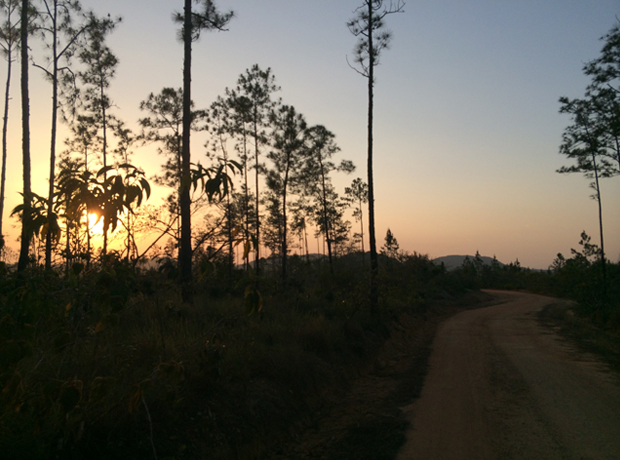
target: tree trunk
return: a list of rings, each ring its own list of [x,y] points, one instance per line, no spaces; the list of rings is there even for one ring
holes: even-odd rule
[[[52,83],[52,119],[51,130],[50,161],[49,184],[47,213],[48,225],[48,230],[46,235],[45,254],[45,270],[51,270],[52,244],[51,223],[51,217],[53,213],[53,202],[54,194],[55,172],[56,142],[57,126],[58,96],[58,72],[57,39],[57,5],[55,1],[54,5],[52,54],[53,58]]]
[[[70,242],[71,223],[71,219],[67,218],[66,221],[66,245],[65,252],[66,250],[65,276],[68,276],[72,260],[72,254]],[[69,202],[69,196],[67,195],[65,202],[66,211],[68,210],[70,205]]]
[[[257,277],[260,272],[260,229],[259,206],[259,156],[258,139],[257,114],[257,108],[255,105],[254,110],[254,132],[255,154],[255,170],[256,206],[256,250],[255,271]]]
[[[230,195],[228,192],[226,195],[227,202],[226,206],[227,212],[227,218],[228,222],[227,229],[228,247],[229,255],[228,254],[229,262],[229,283],[232,283],[233,270],[234,266],[234,259],[233,236],[232,234],[233,230],[233,218],[231,206]]]
[[[8,119],[10,96],[10,85],[12,69],[12,53],[13,55],[12,47],[7,48],[7,74],[4,111],[2,137],[2,168],[0,182],[0,238],[3,238],[3,218],[5,195],[6,169],[7,155],[7,141]]]
[[[307,231],[306,225],[304,220],[303,232],[304,232],[305,249],[306,255],[306,260],[308,264],[310,263],[309,252],[308,242]]]
[[[287,221],[286,208],[287,188],[288,182],[289,168],[288,165],[285,172],[285,176],[283,184],[283,214],[282,221],[283,219],[282,227],[282,246],[281,244],[282,252],[282,280],[283,284],[286,280],[287,272],[287,250],[288,252],[287,243]]]
[[[378,259],[376,247],[375,228],[374,201],[373,162],[373,100],[374,68],[375,64],[374,60],[373,39],[372,35],[373,27],[373,17],[372,0],[367,0],[368,6],[368,36],[369,58],[368,91],[368,190],[369,212],[369,229],[370,251],[371,268],[370,279],[370,310],[371,316],[376,317],[379,313],[378,271]]]
[[[107,125],[105,105],[104,92],[103,83],[100,86],[100,93],[102,108],[102,148],[102,152],[103,168],[107,167]],[[103,239],[103,255],[107,254],[107,250],[108,236],[107,232],[104,232]],[[104,181],[107,177],[107,170],[104,174]],[[129,233],[129,228],[127,230]]]
[[[364,234],[363,230],[364,226],[363,221],[363,214],[362,207],[363,203],[360,199],[360,215],[361,235],[361,239],[362,257],[362,261],[364,265],[365,263],[365,255],[364,238]]]
[[[322,182],[322,199],[326,241],[327,239],[328,257],[331,275],[334,274],[332,258],[331,238],[327,207],[326,188],[324,167],[321,154],[319,151],[319,158],[320,170]]]
[[[185,0],[184,13],[184,37],[183,96],[183,126],[182,149],[182,171],[180,195],[181,229],[181,238],[179,251],[180,273],[180,279],[182,286],[182,296],[184,302],[191,303],[192,299],[192,260],[191,233],[190,164],[191,95],[191,64],[192,42],[192,0]]]
[[[244,182],[245,188],[244,192],[245,196],[245,233],[244,244],[249,244],[250,226],[249,200],[248,177],[248,168],[247,145],[245,122],[244,121],[243,128],[243,138],[244,172]],[[249,251],[246,251],[244,246],[244,268],[247,272],[249,264]]]
[[[24,204],[23,208],[21,237],[20,254],[18,264],[18,271],[22,271],[27,267],[29,260],[29,247],[32,234],[31,223],[31,165],[30,154],[29,103],[28,71],[29,61],[28,44],[29,0],[22,0],[21,21],[21,88],[22,110],[22,154],[23,176],[23,194]]]
[[[600,256],[602,265],[603,285],[602,291],[604,302],[608,301],[607,300],[607,285],[606,262],[604,246],[603,218],[602,215],[602,206],[600,190],[598,169],[595,156],[593,153],[592,157],[594,170],[596,191],[596,196],[598,205],[599,225],[600,234],[601,252]]]

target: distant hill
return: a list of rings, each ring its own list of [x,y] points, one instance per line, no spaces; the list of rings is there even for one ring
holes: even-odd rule
[[[466,257],[473,260],[476,256],[468,255],[450,255],[433,259],[433,263],[441,266],[442,262],[447,270],[452,270],[460,267],[463,263]],[[481,258],[486,265],[491,265],[493,258],[486,256],[481,256]],[[504,264],[498,261],[500,266],[504,266]]]

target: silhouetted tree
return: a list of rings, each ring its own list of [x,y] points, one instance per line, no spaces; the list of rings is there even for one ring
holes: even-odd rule
[[[334,134],[321,125],[316,125],[308,129],[306,135],[308,148],[308,152],[305,167],[303,172],[304,180],[311,188],[315,190],[313,194],[318,200],[321,210],[321,217],[319,220],[319,224],[325,235],[328,251],[328,258],[331,271],[333,275],[332,246],[333,240],[332,229],[332,224],[328,210],[330,203],[334,203],[334,200],[328,200],[328,190],[330,187],[330,179],[329,174],[336,169],[349,173],[353,171],[355,167],[352,162],[343,160],[338,167],[331,161],[331,157],[341,149],[336,145]]]
[[[255,196],[255,236],[254,240],[255,254],[255,271],[258,276],[260,272],[260,254],[261,232],[259,176],[265,168],[260,161],[261,147],[268,144],[267,130],[270,126],[272,114],[281,101],[272,100],[272,94],[280,90],[280,87],[276,85],[274,76],[269,68],[262,70],[256,63],[238,78],[237,86],[230,96],[237,101],[236,110],[242,111],[243,115],[248,117],[249,132],[254,144]]]
[[[309,262],[308,229],[308,222],[312,219],[309,219],[312,208],[305,193],[301,194],[296,201],[292,203],[291,208],[293,215],[292,217],[291,230],[299,235],[300,240],[301,254],[305,253],[307,262]]]
[[[313,218],[319,233],[324,235],[327,243],[327,237],[326,226],[329,226],[332,251],[336,255],[338,246],[339,247],[347,241],[350,228],[350,223],[343,219],[345,211],[348,206],[347,201],[342,199],[335,190],[332,184],[328,181],[325,186],[324,193],[322,188],[317,188],[318,196],[315,195],[315,202],[311,209],[314,213]]]
[[[212,141],[205,146],[211,147],[211,151],[207,154],[215,157],[218,163],[223,166],[225,170],[237,170],[244,171],[243,165],[230,159],[226,142],[228,133],[234,133],[234,129],[229,124],[230,119],[227,116],[227,104],[223,99],[219,98],[211,105],[210,116],[210,120],[212,127]],[[224,229],[226,239],[229,275],[229,279],[232,279],[234,264],[234,253],[235,239],[241,228],[239,208],[234,201],[234,197],[232,193],[226,193],[224,207],[225,220]]]
[[[390,229],[388,228],[385,238],[385,243],[381,249],[381,253],[391,258],[398,259],[399,253],[399,245],[396,239]]]
[[[250,201],[248,181],[248,127],[250,120],[250,101],[244,96],[237,96],[236,91],[226,88],[226,98],[219,97],[211,106],[210,115],[214,137],[213,148],[216,152],[221,151],[226,159],[228,156],[226,145],[228,137],[232,139],[240,161],[243,178],[242,192],[243,200],[239,195],[227,196],[229,243],[229,257],[232,270],[232,229],[230,217],[230,212],[233,200],[237,203],[236,208],[243,213],[244,247],[244,263],[247,269],[249,262],[250,238]]]
[[[11,78],[12,74],[12,64],[16,58],[15,54],[18,48],[19,43],[18,10],[19,5],[18,0],[0,0],[0,14],[4,15],[4,20],[0,26],[0,46],[2,54],[7,62],[7,75],[5,89],[4,109],[2,135],[2,167],[0,177],[0,252],[3,248],[5,243],[3,229],[3,217],[5,197],[6,168],[7,156],[7,136]]]
[[[63,174],[67,174],[63,171],[72,171],[76,168],[80,168],[85,172],[90,171],[89,166],[89,156],[96,142],[97,130],[91,115],[78,114],[70,126],[71,133],[71,137],[65,139],[66,149],[62,154],[60,170]],[[84,231],[86,242],[85,254],[86,260],[86,265],[90,266],[92,252],[91,247],[91,225],[87,212],[85,216],[78,215],[78,212],[85,212],[85,210],[70,209],[69,212],[77,219],[84,217],[85,219]],[[69,220],[65,219],[67,227],[66,232],[75,231],[79,240],[80,226],[73,226]],[[65,257],[68,258],[71,256],[66,245],[65,250]],[[57,176],[57,182],[61,181]],[[70,264],[69,259],[66,264]]]
[[[303,116],[297,112],[292,106],[284,105],[272,115],[272,121],[274,128],[272,149],[267,156],[273,162],[273,169],[269,171],[272,178],[267,182],[272,184],[271,191],[277,191],[281,194],[282,224],[281,254],[282,260],[282,281],[286,280],[287,268],[287,229],[288,225],[287,218],[287,195],[291,186],[299,179],[299,173],[307,152],[305,143],[307,125]]]
[[[65,262],[65,270],[67,274],[75,256],[83,256],[88,266],[91,258],[89,211],[89,204],[92,209],[94,199],[83,199],[85,194],[90,192],[88,182],[80,181],[85,173],[83,165],[80,161],[75,161],[66,155],[59,163],[59,171],[57,175],[56,205],[59,209],[59,215],[65,222],[65,248],[64,252]],[[86,237],[86,247],[82,249],[80,230],[82,220],[84,222]],[[67,188],[67,182],[74,182],[73,186]]]
[[[616,24],[602,39],[605,43],[598,58],[586,64],[583,69],[585,74],[593,79],[587,87],[585,97],[581,99],[560,98],[561,107],[560,112],[571,115],[572,123],[564,132],[560,153],[577,162],[574,166],[560,168],[559,173],[581,172],[594,181],[590,184],[595,192],[593,196],[598,205],[601,248],[600,254],[603,270],[603,295],[606,296],[607,285],[606,278],[606,265],[604,245],[601,191],[599,179],[620,175],[620,24]]]
[[[85,46],[80,49],[78,56],[79,60],[86,66],[85,70],[78,73],[78,77],[86,87],[84,94],[86,112],[90,114],[89,119],[94,129],[101,132],[101,155],[103,167],[108,167],[108,149],[109,143],[108,134],[109,124],[115,120],[109,113],[112,106],[112,102],[108,94],[108,90],[111,80],[114,76],[118,60],[106,43],[106,38],[114,29],[120,18],[113,21],[110,17],[99,19],[91,13],[88,17],[89,22],[86,34]],[[103,243],[103,255],[107,252],[108,235],[104,232]]]
[[[610,32],[601,38],[605,43],[598,58],[584,65],[584,73],[593,79],[586,89],[586,98],[590,103],[592,114],[598,129],[604,133],[600,140],[599,156],[607,161],[605,168],[607,175],[620,175],[620,21],[610,31]]]
[[[184,12],[175,14],[175,21],[182,24],[180,35],[184,45],[183,78],[183,121],[180,206],[181,218],[181,238],[179,252],[179,259],[180,281],[183,287],[183,300],[189,303],[192,299],[191,287],[192,277],[191,211],[190,189],[191,179],[190,165],[191,161],[190,146],[190,134],[193,117],[191,107],[191,71],[192,43],[198,40],[203,30],[224,30],[233,15],[232,11],[224,14],[219,13],[213,0],[184,0]],[[193,11],[192,5],[195,1],[200,7],[200,11]]]
[[[378,315],[378,298],[379,294],[377,278],[378,274],[378,262],[375,233],[374,192],[373,167],[373,130],[374,68],[378,64],[381,51],[387,48],[391,38],[391,34],[384,30],[384,20],[387,15],[402,12],[404,7],[404,1],[400,0],[394,2],[390,1],[389,7],[384,0],[363,0],[362,4],[356,11],[356,15],[347,25],[351,33],[358,38],[358,42],[354,50],[355,62],[360,68],[355,70],[368,80],[368,175],[369,231],[371,267],[370,288],[370,307],[372,316]]]
[[[31,239],[33,234],[32,223],[32,208],[30,140],[29,73],[29,56],[28,37],[31,31],[30,24],[30,20],[33,15],[31,5],[29,0],[22,0],[20,11],[21,78],[20,84],[21,88],[22,122],[22,142],[23,190],[22,194],[23,200],[20,252],[18,263],[18,271],[23,271],[27,267],[29,260],[29,248]]]
[[[166,161],[162,166],[163,174],[156,177],[155,182],[159,185],[171,188],[175,191],[167,197],[168,205],[168,212],[174,217],[176,224],[175,244],[180,247],[181,232],[182,158],[183,124],[183,89],[163,88],[159,94],[151,93],[148,98],[140,103],[140,108],[149,115],[139,120],[142,130],[138,140],[147,143],[155,142],[161,145],[158,149],[158,153],[166,156]],[[196,110],[192,102],[191,107],[191,120],[190,129],[197,131],[206,129],[205,121],[208,113],[203,110]],[[177,255],[180,263],[181,251]]]
[[[146,179],[144,171],[130,164],[121,164],[116,168],[109,166],[102,168],[94,174],[69,163],[63,163],[64,168],[60,171],[59,176],[56,209],[63,209],[65,216],[77,215],[83,212],[87,214],[96,214],[103,223],[103,232],[107,233],[116,229],[124,213],[133,213],[135,207],[139,207],[144,199],[150,197],[150,185]]]
[[[357,206],[353,211],[353,216],[355,219],[360,221],[360,235],[362,256],[362,260],[365,260],[364,238],[363,209],[363,204],[368,203],[368,186],[361,178],[357,178],[352,181],[351,186],[345,188],[345,194],[350,201],[357,204]]]
[[[561,168],[557,171],[561,173],[583,172],[587,178],[595,180],[590,184],[595,192],[591,197],[597,201],[598,207],[599,226],[601,247],[600,255],[603,269],[604,292],[606,288],[606,271],[601,191],[599,177],[609,177],[615,174],[615,167],[605,157],[599,158],[604,150],[603,144],[605,137],[604,126],[599,125],[593,119],[592,102],[587,100],[569,100],[565,98],[561,98],[562,107],[560,112],[570,114],[573,122],[565,131],[563,135],[563,142],[560,148],[560,152],[568,157],[577,161],[576,165]]]
[[[78,0],[41,0],[42,8],[39,12],[40,22],[37,29],[50,53],[47,59],[52,68],[35,63],[36,67],[42,70],[52,85],[52,109],[50,151],[50,161],[48,206],[47,217],[53,219],[53,205],[56,161],[56,143],[58,116],[58,110],[61,106],[61,98],[69,105],[74,103],[76,97],[75,74],[71,69],[71,60],[78,48],[80,39],[92,23],[83,16],[81,6]],[[45,266],[48,271],[51,267],[52,249],[52,242],[50,232],[46,237],[45,260]]]

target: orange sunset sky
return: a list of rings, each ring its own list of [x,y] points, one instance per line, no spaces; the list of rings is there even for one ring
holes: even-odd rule
[[[562,132],[571,120],[558,112],[560,96],[581,97],[588,83],[581,66],[600,55],[601,37],[616,23],[620,5],[617,0],[577,1],[562,0],[503,2],[488,0],[407,1],[404,13],[387,17],[387,27],[394,33],[391,48],[383,53],[376,75],[375,136],[376,224],[379,247],[389,226],[404,250],[438,256],[479,252],[507,263],[518,258],[523,266],[547,269],[559,251],[568,256],[585,229],[598,244],[597,207],[583,175],[560,175],[554,171],[570,162],[558,153]],[[234,86],[239,75],[254,64],[271,68],[282,89],[278,96],[306,116],[309,124],[323,124],[334,133],[341,150],[336,159],[350,159],[358,166],[353,175],[334,177],[339,193],[356,177],[366,178],[366,81],[348,66],[355,40],[346,26],[359,2],[355,0],[222,0],[217,3],[221,10],[234,9],[236,16],[225,33],[206,32],[194,46],[193,97],[197,107],[206,109],[225,88]],[[182,85],[182,48],[171,14],[182,9],[181,0],[82,0],[83,6],[101,14],[121,15],[124,19],[110,38],[110,45],[121,61],[110,90],[117,115],[138,131],[139,103],[152,92]],[[31,68],[33,191],[46,195],[48,171],[51,88],[37,69]],[[21,178],[19,73],[12,81],[5,229],[10,247],[17,247],[17,221],[8,216],[20,199]],[[603,180],[603,198],[607,254],[613,262],[620,258],[620,177]],[[153,146],[136,148],[133,163],[145,169],[148,177],[158,172],[161,160]],[[191,151],[194,162],[204,158],[204,148],[198,140]],[[33,57],[41,57],[40,45],[32,40]],[[149,203],[158,205],[163,193],[155,193]],[[60,151],[67,133],[64,127],[58,143]],[[0,63],[0,75],[6,76],[6,62]]]

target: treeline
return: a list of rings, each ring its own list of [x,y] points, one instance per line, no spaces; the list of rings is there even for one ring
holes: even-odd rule
[[[119,60],[106,41],[122,20],[85,11],[77,0],[43,0],[30,2],[0,1],[0,9],[4,16],[0,38],[8,65],[6,88],[1,204],[4,204],[7,127],[12,64],[19,50],[35,54],[19,55],[26,65],[22,67],[23,104],[27,110],[28,67],[33,67],[51,83],[52,105],[50,124],[50,187],[47,193],[33,189],[30,180],[29,129],[24,121],[24,176],[23,203],[12,210],[22,221],[21,247],[18,270],[41,264],[48,270],[62,267],[67,274],[73,265],[89,267],[96,256],[111,252],[134,263],[156,256],[177,261],[183,285],[191,285],[192,261],[204,265],[219,257],[226,257],[231,274],[240,254],[244,267],[259,276],[264,256],[277,260],[282,280],[287,276],[287,257],[293,248],[309,257],[309,237],[322,240],[331,267],[333,255],[349,253],[362,243],[364,231],[354,235],[345,214],[350,207],[363,226],[363,205],[368,202],[368,185],[358,177],[344,195],[338,193],[332,182],[334,172],[353,173],[353,162],[332,158],[340,151],[333,133],[322,125],[309,125],[302,113],[276,96],[280,89],[271,70],[254,65],[241,74],[236,83],[207,108],[197,108],[190,97],[191,45],[203,30],[224,30],[233,14],[218,12],[213,2],[202,2],[197,12],[191,4],[175,16],[186,44],[183,87],[164,89],[148,94],[139,106],[144,113],[135,132],[118,112],[110,91]],[[132,163],[134,150],[153,144],[165,159],[160,173]],[[151,194],[152,184],[170,190],[162,206],[143,206]],[[206,139],[200,161],[192,160],[189,151],[191,133]],[[72,134],[61,146],[57,140],[59,122],[64,122]],[[93,227],[102,222],[103,242],[93,245]],[[149,237],[150,246],[138,249],[138,241]]]
[[[522,267],[518,260],[505,265],[501,264],[494,258],[490,264],[485,264],[479,254],[464,261],[461,267],[454,270],[451,282],[453,289],[487,289],[520,290],[577,301],[576,312],[593,320],[599,325],[616,331],[620,331],[620,264],[603,261],[601,248],[592,242],[590,236],[582,232],[578,249],[571,249],[571,257],[566,257],[560,252],[547,270],[535,270]]]

